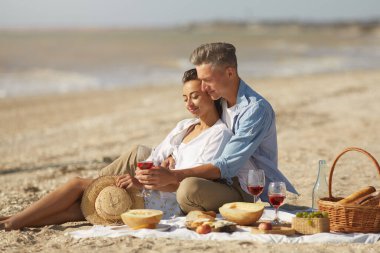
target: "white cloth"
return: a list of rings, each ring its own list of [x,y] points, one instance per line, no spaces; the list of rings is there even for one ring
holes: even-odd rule
[[[201,235],[184,227],[186,217],[178,217],[167,220],[162,220],[160,224],[169,224],[171,227],[169,231],[165,232],[147,229],[133,230],[127,228],[124,230],[113,230],[114,226],[104,226],[96,225],[87,230],[79,230],[66,233],[76,239],[95,237],[109,237],[132,236],[140,238],[169,238],[185,240],[246,240],[267,243],[366,243],[368,244],[377,242],[380,238],[380,234],[374,234],[352,233],[348,234],[338,233],[321,233],[312,235],[298,236],[273,235],[267,234],[253,234],[246,228],[239,228],[235,233],[221,233],[213,232],[205,235]],[[262,219],[264,220],[273,219],[274,215],[274,210],[270,209],[265,209]],[[279,211],[279,218],[285,221],[290,221],[294,215],[286,212]]]
[[[212,160],[217,158],[221,155],[223,148],[232,136],[232,133],[220,119],[211,127],[203,131],[196,137],[186,144],[182,143],[182,141],[188,130],[192,126],[200,122],[200,120],[195,118],[180,121],[176,126],[167,136],[152,152],[147,160],[151,160],[159,164],[171,154],[175,160],[175,169],[184,169],[194,167],[203,164],[208,163]],[[144,198],[146,209],[156,209],[164,211],[164,218],[169,218],[173,216],[177,216],[181,214],[180,208],[176,200],[176,194],[170,192],[150,191],[150,196]]]

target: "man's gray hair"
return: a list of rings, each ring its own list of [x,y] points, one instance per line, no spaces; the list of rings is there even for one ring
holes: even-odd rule
[[[237,64],[236,51],[235,47],[231,44],[227,43],[218,42],[216,43],[212,43],[204,44],[200,46],[194,50],[190,57],[190,62],[195,65],[207,64],[211,64],[214,66],[222,66],[233,67],[237,68]]]

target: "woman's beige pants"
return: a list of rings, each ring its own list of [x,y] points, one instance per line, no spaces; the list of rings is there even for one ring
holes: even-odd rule
[[[180,207],[185,214],[193,210],[214,211],[218,212],[219,207],[226,203],[241,201],[253,202],[253,197],[242,190],[236,177],[233,180],[233,185],[230,186],[220,180],[210,180],[194,177],[190,177],[185,179],[181,182],[176,194],[178,204],[179,202]],[[120,175],[128,173],[133,176],[135,175],[135,170],[137,162],[147,159],[151,152],[150,148],[140,145],[134,147],[128,152],[122,155],[110,164],[99,171],[99,176],[112,175]]]

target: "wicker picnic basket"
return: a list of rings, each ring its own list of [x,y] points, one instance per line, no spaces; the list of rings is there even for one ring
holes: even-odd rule
[[[342,155],[350,151],[357,151],[367,156],[374,164],[380,176],[380,168],[379,164],[373,156],[365,150],[355,147],[349,147],[341,152],[336,158],[331,168],[329,176],[329,197],[322,198],[318,201],[319,209],[328,213],[330,221],[330,231],[349,233],[353,232],[370,233],[376,233],[380,232],[380,206],[370,206],[348,205],[337,204],[336,202],[344,198],[337,198],[332,196],[332,178],[335,166],[336,166],[337,162]]]
[[[292,227],[297,233],[307,235],[319,233],[328,232],[330,231],[329,224],[329,219],[327,218],[305,218],[293,217],[292,220]]]

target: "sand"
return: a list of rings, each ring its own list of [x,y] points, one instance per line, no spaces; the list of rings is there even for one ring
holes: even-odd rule
[[[0,215],[8,215],[17,212],[74,176],[95,177],[100,168],[135,144],[157,145],[179,120],[190,116],[183,107],[181,96],[181,84],[173,85],[56,95],[0,99]],[[311,191],[316,178],[318,159],[326,159],[329,166],[340,151],[349,146],[356,146],[366,149],[380,160],[380,102],[378,98],[380,91],[380,70],[369,70],[328,74],[319,74],[280,78],[271,78],[247,80],[255,90],[262,94],[272,103],[277,115],[277,121],[280,168],[300,192],[300,196],[288,196],[287,203],[311,206]],[[92,250],[142,252],[228,252],[247,251],[284,252],[295,251],[326,252],[346,251],[355,252],[375,252],[380,245],[342,244],[274,245],[243,241],[225,242],[220,248],[220,242],[208,241],[196,242],[164,239],[154,240],[150,239],[144,240],[130,237],[114,238],[97,238],[76,240],[64,234],[69,231],[88,228],[88,223],[80,222],[37,228],[27,228],[20,231],[0,232],[0,251],[9,252],[32,251],[50,252],[59,251],[82,252]],[[364,186],[373,185],[380,189],[379,177],[372,163],[361,154],[349,153],[341,158],[333,177],[333,195],[344,196]]]

